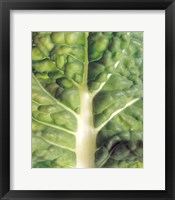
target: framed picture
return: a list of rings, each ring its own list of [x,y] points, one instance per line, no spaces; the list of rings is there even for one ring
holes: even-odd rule
[[[174,158],[173,111],[174,93],[173,89],[174,69],[174,17],[175,1],[140,1],[134,0],[116,1],[79,1],[17,0],[1,2],[0,6],[2,15],[0,19],[1,37],[1,57],[0,76],[1,84],[0,119],[1,135],[0,144],[1,148],[0,165],[0,195],[1,199],[111,199],[155,199],[174,199]]]

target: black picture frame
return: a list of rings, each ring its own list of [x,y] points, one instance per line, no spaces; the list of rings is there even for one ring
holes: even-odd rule
[[[146,200],[159,199],[164,200],[175,199],[175,172],[174,168],[175,164],[175,125],[174,120],[175,108],[174,104],[175,100],[175,27],[175,0],[49,0],[0,0],[0,77],[0,198],[4,200],[37,200],[41,199],[45,200],[56,199],[64,200],[65,199],[76,200],[80,199],[93,200],[98,199],[103,200],[112,199],[135,200],[133,199]],[[133,190],[112,191],[107,190],[99,191],[91,191],[87,190],[83,191],[68,190],[64,191],[43,191],[33,190],[35,191],[27,190],[10,190],[10,10],[63,10],[65,9],[70,10],[74,9],[81,10],[89,10],[87,9],[96,10],[165,10],[166,32],[166,55],[165,72],[166,104],[165,106],[166,110],[165,119],[166,126],[165,130],[166,156],[165,186],[166,186],[165,190]]]

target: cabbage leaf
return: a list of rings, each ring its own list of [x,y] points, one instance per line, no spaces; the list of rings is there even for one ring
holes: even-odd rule
[[[143,167],[143,32],[33,32],[32,35],[32,168],[139,168]]]

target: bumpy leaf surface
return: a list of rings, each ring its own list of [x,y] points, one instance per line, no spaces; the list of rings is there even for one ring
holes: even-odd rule
[[[143,88],[143,32],[36,32],[32,33],[32,146],[32,164],[34,168],[86,168],[90,167],[115,168],[138,168],[143,166],[143,96],[142,92]]]

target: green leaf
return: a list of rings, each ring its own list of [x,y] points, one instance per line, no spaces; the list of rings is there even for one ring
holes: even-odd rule
[[[32,160],[34,168],[92,168],[96,167],[109,168],[138,168],[143,167],[143,61],[143,36],[142,32],[34,32],[32,35]]]

